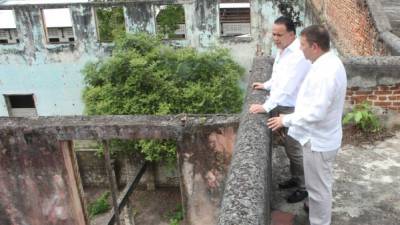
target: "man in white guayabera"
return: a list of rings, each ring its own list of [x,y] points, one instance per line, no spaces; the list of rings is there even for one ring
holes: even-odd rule
[[[249,111],[252,113],[263,113],[268,112],[272,116],[277,116],[280,114],[288,114],[293,112],[296,102],[297,95],[302,82],[309,69],[311,64],[304,56],[300,48],[300,41],[296,38],[295,29],[295,25],[291,19],[283,16],[275,20],[272,29],[273,40],[279,51],[278,52],[274,62],[272,74],[270,79],[264,83],[257,82],[253,83],[253,88],[270,90],[270,95],[264,104],[252,104]],[[288,196],[287,201],[293,203],[301,201],[307,197],[304,181],[303,158],[301,145],[294,139],[287,135],[287,129],[283,129],[283,142],[286,154],[290,163],[290,168],[291,178],[279,184],[280,189],[296,188],[296,190]]]
[[[345,69],[341,61],[335,54],[330,51],[330,38],[327,30],[321,26],[314,25],[306,28],[301,32],[301,48],[305,57],[312,62],[311,68],[303,82],[298,94],[296,106],[294,113],[277,117],[270,118],[266,124],[273,130],[283,127],[289,127],[288,134],[300,142],[303,149],[305,181],[306,187],[309,193],[309,206],[305,204],[305,208],[309,207],[309,220],[311,225],[331,225],[333,173],[333,165],[341,145],[342,135],[342,125],[341,121],[346,91],[347,81]]]

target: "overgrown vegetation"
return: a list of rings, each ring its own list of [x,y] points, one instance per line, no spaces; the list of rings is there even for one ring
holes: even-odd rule
[[[102,42],[110,42],[116,39],[117,37],[125,32],[125,22],[124,18],[123,9],[122,7],[111,7],[107,8],[97,8],[96,11],[98,27],[99,40]]]
[[[353,124],[362,131],[365,132],[377,132],[381,130],[381,126],[378,118],[372,111],[371,105],[367,102],[363,102],[363,103],[355,105],[352,111],[346,114],[344,118],[343,119],[343,124]]]
[[[88,208],[89,216],[92,217],[96,215],[101,214],[108,211],[111,207],[109,203],[108,204],[108,199],[110,195],[110,192],[106,191],[108,192],[105,192],[97,199],[93,202],[89,204]]]
[[[111,57],[86,65],[84,71],[86,86],[83,97],[86,105],[86,112],[90,115],[104,115],[108,114],[117,115],[150,114],[161,115],[185,113],[201,114],[206,113],[235,113],[240,111],[242,104],[242,92],[239,87],[239,80],[244,71],[239,65],[232,60],[227,50],[219,49],[200,53],[191,48],[176,49],[162,44],[158,38],[143,33],[123,35],[116,40],[114,49]],[[175,144],[167,141],[143,141],[129,142],[115,141],[113,147],[130,151],[139,151],[143,153],[147,160],[156,161],[163,159],[170,163],[175,161]]]
[[[301,10],[298,8],[302,5],[301,4],[299,0],[274,0],[273,3],[275,6],[276,4],[281,14],[292,19],[295,25],[298,27],[303,25],[303,23],[300,18],[300,14]]]
[[[157,22],[158,33],[162,35],[162,37],[171,38],[176,38],[175,31],[179,28],[179,24],[184,24],[185,20],[184,9],[182,5],[168,5],[163,9],[161,10],[157,16],[156,20]]]
[[[179,225],[180,223],[183,219],[183,209],[182,205],[178,205],[176,209],[172,212],[170,212],[168,216],[169,220],[169,225]]]

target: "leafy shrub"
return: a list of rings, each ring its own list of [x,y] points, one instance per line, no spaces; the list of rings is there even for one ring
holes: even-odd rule
[[[352,123],[364,132],[376,132],[380,130],[381,128],[378,117],[372,112],[371,106],[368,102],[364,102],[361,104],[357,104],[353,109],[351,112],[347,113],[343,119],[343,124],[347,124]]]
[[[163,45],[157,37],[142,33],[136,34],[127,34],[116,39],[115,47],[111,57],[92,63],[87,64],[84,71],[86,86],[83,97],[86,107],[86,112],[90,115],[119,115],[148,114],[161,115],[185,113],[199,114],[204,113],[235,113],[240,111],[242,104],[243,94],[239,86],[239,80],[244,71],[239,65],[232,60],[227,50],[219,49],[200,53],[191,48],[176,49]],[[175,160],[175,145],[170,141],[131,141],[127,142],[117,141],[113,143],[114,147],[131,151],[139,151],[143,153],[147,160],[154,161],[165,159],[171,162]]]
[[[115,40],[118,35],[120,35],[125,32],[125,27],[123,9],[122,7],[110,7],[108,8],[97,8],[96,10],[97,20],[99,32],[99,38],[101,42],[107,42]]]
[[[183,220],[183,212],[184,214],[183,210],[182,205],[178,205],[176,209],[172,212],[169,215],[169,222],[170,224],[168,225],[178,225],[181,223],[179,222]]]
[[[108,192],[105,192],[97,199],[93,202],[89,204],[88,209],[90,218],[91,217],[106,212],[111,208],[110,205],[107,200],[109,198],[110,192],[106,191]]]

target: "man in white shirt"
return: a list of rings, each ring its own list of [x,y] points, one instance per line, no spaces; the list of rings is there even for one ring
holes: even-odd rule
[[[333,175],[333,166],[338,150],[340,149],[342,136],[342,127],[341,122],[346,91],[347,81],[345,69],[341,61],[335,54],[330,51],[330,39],[327,30],[321,26],[314,25],[306,28],[301,32],[301,48],[306,58],[312,62],[312,66],[301,87],[298,95],[296,107],[294,113],[269,119],[267,124],[273,131],[282,127],[289,127],[288,134],[300,142],[303,148],[305,180],[306,186],[309,193],[309,213],[310,225],[329,225],[331,221],[332,195]]]
[[[267,82],[263,83],[257,82],[253,83],[253,89],[261,89],[270,90],[270,95],[264,104],[252,104],[249,111],[252,113],[263,113],[268,112],[272,117],[281,114],[293,113],[298,91],[304,78],[310,67],[310,62],[306,60],[300,48],[300,41],[296,38],[294,22],[289,18],[282,16],[275,20],[272,30],[273,39],[276,46],[279,50],[274,62],[271,78]],[[290,165],[291,178],[279,184],[279,188],[283,189],[297,187],[297,188],[287,199],[288,203],[293,203],[301,201],[308,195],[305,189],[302,150],[301,146],[296,140],[291,137],[286,135],[287,129],[283,130],[284,135],[283,140],[286,153],[289,159]]]

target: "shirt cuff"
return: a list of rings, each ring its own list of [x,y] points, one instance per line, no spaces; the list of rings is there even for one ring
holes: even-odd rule
[[[263,85],[264,89],[266,90],[270,90],[271,89],[271,85],[270,82],[265,82]]]
[[[274,108],[278,105],[274,104],[270,104],[268,100],[262,105],[262,106],[267,113],[268,113]]]
[[[292,119],[293,113],[291,114],[287,114],[283,116],[283,118],[282,123],[284,127],[290,127],[292,124]]]

